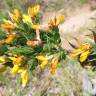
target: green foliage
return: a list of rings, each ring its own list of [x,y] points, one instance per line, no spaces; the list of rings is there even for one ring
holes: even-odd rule
[[[19,36],[21,37],[16,38],[16,40],[14,40],[14,45],[19,45],[23,46],[26,45],[26,41],[27,41],[25,37],[23,36]]]
[[[0,55],[3,55],[6,51],[7,53],[8,49],[6,45],[0,45]]]
[[[6,36],[5,32],[0,29],[0,39],[2,39],[6,37]]]
[[[60,54],[59,57],[60,61],[65,60],[67,53],[64,49],[61,48],[59,54]]]
[[[62,61],[66,58],[66,53],[64,49],[62,49],[60,45],[61,41],[59,33],[58,25],[62,22],[63,22],[64,16],[61,15],[59,18],[59,16],[53,19],[53,21],[51,25],[49,27],[49,22],[47,28],[48,32],[41,32],[42,29],[43,31],[42,23],[41,25],[42,14],[38,11],[40,11],[39,7],[41,6],[37,4],[37,5],[32,8],[32,11],[30,8],[30,14],[26,13],[22,13],[20,10],[16,9],[12,10],[11,12],[12,16],[9,15],[10,18],[6,17],[5,20],[3,19],[4,22],[0,23],[2,24],[2,29],[6,30],[6,34],[1,30],[0,39],[3,39],[4,43],[3,42],[1,46],[0,44],[0,54],[3,56],[6,55],[6,58],[2,56],[1,60],[3,59],[7,59],[4,61],[7,61],[3,63],[8,66],[12,72],[12,73],[17,74],[19,73],[21,76],[22,82],[22,86],[25,86],[27,83],[29,78],[28,73],[30,68],[31,73],[34,69],[35,69],[39,67],[39,69],[48,68],[49,66],[52,70],[55,75],[55,71],[57,68],[56,66]],[[9,4],[13,9],[13,7],[10,2],[10,0],[8,0]],[[51,68],[51,62],[55,68],[53,70],[53,67]],[[38,57],[39,58],[44,59],[40,61],[39,61]],[[51,70],[50,73],[51,74],[52,74]],[[40,64],[40,66],[37,65]],[[32,19],[31,17],[32,14]],[[53,24],[56,23],[55,25]],[[8,59],[9,61],[6,60]],[[7,36],[5,35],[7,34]],[[7,48],[8,46],[8,50]],[[56,63],[55,61],[56,59]],[[15,66],[16,65],[18,66]]]
[[[19,36],[15,41],[15,45],[20,45],[20,47],[17,47],[12,50],[14,52],[12,53],[23,55],[27,55],[29,58],[28,63],[30,70],[34,70],[38,64],[37,60],[33,57],[35,57],[40,54],[50,55],[54,54],[58,54],[56,55],[58,56],[60,61],[65,59],[66,58],[66,54],[65,50],[61,48],[60,43],[61,42],[58,28],[53,28],[55,29],[50,30],[50,32],[41,32],[40,37],[43,43],[41,47],[40,45],[34,48],[28,47],[26,44],[26,36],[29,40],[29,38],[34,39],[35,35],[34,29],[33,32],[27,24],[23,24],[21,29],[23,29],[21,33],[24,33],[24,35],[20,34],[20,38]],[[32,32],[29,31],[31,30]],[[27,46],[24,46],[25,45]]]
[[[16,29],[20,35],[24,37],[28,40],[29,39],[35,38],[36,34],[35,35],[35,30],[32,29],[30,25],[31,24],[25,24],[27,23],[20,22],[19,26],[18,24],[19,28],[17,29]]]
[[[60,39],[59,30],[60,29],[56,28],[51,30],[47,33],[47,32],[42,33],[41,35],[41,39],[47,43],[54,43],[54,46],[56,44],[57,46],[60,42]]]
[[[19,47],[13,48],[12,52],[16,54],[25,55],[32,55],[33,51],[34,52],[32,48],[27,46],[20,46],[22,47],[17,48]]]
[[[59,32],[57,31],[59,31],[57,27],[56,29],[54,29],[47,33],[45,32],[41,34],[41,38],[44,43],[45,43],[43,47],[43,52],[47,53],[45,52],[50,53],[52,53],[50,54],[57,52],[60,47],[60,41],[61,43]],[[60,51],[60,50],[59,49],[59,51]]]
[[[33,57],[33,58],[29,60],[27,64],[29,65],[29,69],[32,71],[35,69],[38,64],[37,60]]]

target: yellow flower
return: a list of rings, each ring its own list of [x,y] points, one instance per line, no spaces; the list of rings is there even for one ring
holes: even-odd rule
[[[44,61],[40,64],[40,68],[43,69],[45,68],[48,63],[48,61],[46,60]]]
[[[40,30],[40,25],[38,24],[32,24],[32,28],[35,30]]]
[[[50,71],[50,72],[53,76],[56,72],[56,71],[58,64],[58,58],[53,58],[51,62]]]
[[[46,61],[47,60],[46,56],[40,55],[35,57],[37,58],[36,59],[40,61]]]
[[[27,84],[28,80],[28,73],[25,66],[22,67],[18,65],[14,64],[14,65],[10,72],[12,74],[20,74],[21,76],[22,81],[22,85],[23,87]],[[18,63],[17,62],[17,64],[18,64]]]
[[[64,22],[65,17],[63,16],[65,15],[59,15],[61,16],[57,16],[56,20],[57,18],[57,25],[63,22]]]
[[[22,15],[23,18],[23,22],[28,24],[32,24],[32,20],[31,17],[25,14]]]
[[[2,28],[6,31],[8,32],[9,31],[16,28],[17,25],[16,24],[9,21],[7,22],[6,22],[2,24],[1,23],[1,28]]]
[[[20,67],[17,65],[13,65],[15,66],[11,69],[10,73],[13,74],[20,74],[21,76],[22,81],[22,85],[23,87],[26,86],[26,85],[28,81],[28,73],[25,67]]]
[[[9,36],[5,39],[5,43],[8,44],[12,44],[15,38],[16,38],[16,34],[9,34]]]
[[[48,23],[49,28],[53,28],[58,26],[58,25],[64,21],[64,16],[62,15],[60,16],[58,16],[53,19],[49,20]]]
[[[9,59],[13,61],[16,60],[16,57],[8,57]]]
[[[9,15],[12,20],[16,22],[19,22],[20,16],[20,11],[18,9],[14,9],[13,12],[14,13],[10,13],[9,11]]]
[[[25,62],[26,60],[25,61],[26,58],[22,55],[23,56],[14,57],[10,57],[8,58],[12,60],[14,65],[22,66]]]
[[[22,85],[23,87],[27,84],[28,80],[28,73],[26,69],[26,66],[24,65],[25,63],[25,57],[23,56],[17,56],[15,57],[9,57],[9,60],[10,58],[13,62],[13,67],[10,72],[10,73],[15,74],[20,74],[21,76],[22,81]]]
[[[71,52],[71,57],[74,57],[79,55],[83,52],[82,51],[81,49],[77,49]]]
[[[80,55],[80,62],[84,62],[86,60],[90,53],[90,48],[91,48],[90,44],[86,43],[85,44],[81,44],[79,48],[73,51],[72,50],[71,57],[74,57]]]
[[[36,59],[40,61],[42,63],[39,65],[41,69],[44,69],[48,63],[48,60],[46,56],[40,55],[35,57],[37,58]]]
[[[25,87],[28,81],[28,74],[27,70],[23,70],[21,73],[22,85],[24,87]]]
[[[19,65],[19,67],[18,73],[21,74],[25,69],[26,71],[26,67],[25,66],[21,67]]]
[[[4,63],[6,61],[4,57],[0,57],[0,63]]]
[[[18,65],[14,65],[10,72],[10,73],[15,74],[17,74],[20,68]]]
[[[23,65],[25,62],[25,57],[23,56],[18,56],[14,61],[13,59],[13,64],[18,65]]]
[[[86,51],[80,55],[80,60],[81,62],[85,61],[90,53],[89,49],[88,51]]]
[[[22,67],[24,67],[25,59],[25,57],[23,56],[19,56],[17,57],[9,57],[10,60],[12,60],[13,66],[12,70],[11,68],[11,73],[20,73],[20,70],[25,68]]]
[[[40,9],[40,5],[36,4],[38,5],[35,5],[35,6],[31,8],[30,6],[28,9],[28,15],[32,18],[34,18],[39,11]]]
[[[90,44],[86,43],[85,44],[81,44],[80,47],[81,50],[84,51],[90,50],[90,46],[91,48]]]

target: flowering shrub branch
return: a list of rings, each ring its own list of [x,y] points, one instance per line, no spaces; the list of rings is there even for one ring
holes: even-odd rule
[[[8,12],[8,18],[4,18],[2,21],[1,27],[0,42],[0,72],[5,72],[7,69],[10,73],[11,74],[17,74],[21,76],[21,78],[22,86],[26,86],[29,80],[29,76],[28,72],[31,71],[32,71],[38,68],[43,71],[43,70],[47,68],[48,69],[50,74],[53,75],[55,75],[57,69],[60,62],[66,58],[66,55],[68,55],[66,50],[62,49],[61,45],[61,41],[59,33],[58,25],[64,21],[64,17],[63,15],[57,16],[54,17],[56,18],[51,19],[46,23],[48,24],[42,24],[41,21],[41,15],[40,10],[41,12],[40,5],[36,5],[33,7],[29,7],[27,13],[21,13],[19,9],[15,9],[11,12]],[[77,57],[81,65],[86,68],[86,66],[91,68],[96,67],[96,33],[93,31],[92,30],[93,34],[95,43],[93,44],[88,43],[88,42],[83,43],[83,44],[78,41],[79,43],[78,42],[79,47],[78,48],[70,43],[69,41],[69,44],[75,49],[70,53],[70,57],[73,58]]]
[[[38,67],[42,70],[43,70],[48,67],[50,74],[54,75],[58,66],[58,65],[66,56],[66,52],[65,50],[61,48],[60,41],[61,43],[59,32],[58,25],[64,21],[64,17],[63,15],[59,16],[56,16],[55,18],[48,21],[48,24],[41,24],[40,22],[41,18],[40,13],[40,5],[36,5],[33,7],[29,7],[28,9],[28,13],[21,13],[19,9],[15,9],[11,12],[8,12],[9,17],[8,19],[6,18],[3,19],[3,23],[1,24],[2,34],[4,33],[4,35],[1,39],[0,46],[1,51],[0,52],[0,72],[5,72],[3,71],[9,70],[10,74],[17,74],[21,76],[22,86],[26,86],[26,85],[29,80],[29,78],[28,71],[31,70],[31,71],[35,69]]]

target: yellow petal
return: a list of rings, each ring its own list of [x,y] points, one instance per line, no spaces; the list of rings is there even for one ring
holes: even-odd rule
[[[23,56],[18,56],[17,58],[13,60],[13,64],[16,65],[23,65],[25,62],[25,57]]]
[[[33,7],[35,8],[33,8],[35,13],[37,14],[38,13],[40,9],[40,5],[38,4]]]
[[[85,43],[80,45],[80,49],[83,51],[85,51],[89,50],[91,46],[89,45],[91,44]]]
[[[64,22],[65,17],[63,16],[65,15],[61,15],[57,17],[56,18],[56,25],[58,25],[63,22]]]
[[[27,70],[25,70],[21,73],[22,85],[24,87],[25,87],[28,81],[28,74]]]
[[[65,16],[61,15],[56,17],[55,18],[48,21],[48,25],[50,28],[58,26],[58,25],[64,21],[64,17]]]
[[[51,62],[50,71],[51,74],[54,75],[56,71],[58,64],[58,58],[53,58]]]
[[[4,72],[7,68],[7,67],[2,65],[1,67],[0,65],[0,72]]]
[[[20,17],[20,11],[18,9],[14,9],[13,12],[14,13],[10,13],[9,11],[9,15],[12,20],[16,22],[18,22]]]
[[[83,52],[79,49],[77,49],[73,51],[72,52],[70,55],[72,57],[74,57],[79,55]]]
[[[51,28],[58,26],[56,24],[56,18],[53,19],[50,19],[48,22],[48,26]]]
[[[46,56],[40,55],[35,57],[37,58],[36,59],[40,61],[44,61],[47,60]]]
[[[19,70],[20,69],[18,65],[13,65],[15,66],[11,69],[10,73],[15,74],[17,74]]]
[[[6,61],[4,57],[0,57],[0,63],[2,63]]]
[[[40,29],[40,25],[39,24],[35,25],[37,24],[33,24],[32,27],[34,30],[39,30]]]
[[[7,30],[14,29],[16,27],[15,24],[10,23],[6,22],[7,23],[1,24],[1,28],[2,28],[6,31]]]
[[[18,9],[14,9],[14,13],[16,16],[17,17],[21,16],[20,15],[20,11]]]
[[[31,17],[25,14],[22,15],[23,19],[23,22],[26,23],[32,24],[32,22]]]
[[[5,39],[5,43],[8,44],[12,44],[15,38],[16,38],[16,34],[11,34]]]
[[[28,11],[29,16],[33,18],[34,17],[35,17],[37,13],[38,13],[40,9],[40,5],[36,5],[32,8],[30,8],[29,6]]]
[[[9,59],[13,61],[16,60],[16,57],[8,57]]]
[[[30,7],[28,9],[28,15],[33,18],[35,16],[34,9]]]
[[[89,51],[87,51],[83,52],[80,56],[80,62],[84,62],[86,60],[90,53]]]
[[[25,65],[24,67],[20,67],[18,71],[18,73],[22,74],[20,73],[25,72],[23,71],[27,69],[26,68]]]
[[[46,61],[44,61],[40,64],[40,68],[43,69],[45,68],[48,63],[47,59]]]

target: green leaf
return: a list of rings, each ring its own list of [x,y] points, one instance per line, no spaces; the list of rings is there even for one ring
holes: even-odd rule
[[[16,54],[27,55],[32,55],[34,51],[31,47],[23,46],[22,46],[18,48],[17,47],[12,50],[12,52]]]
[[[21,36],[19,37],[14,40],[14,44],[17,45],[21,45],[22,46],[26,45],[26,41],[27,41],[25,37]]]
[[[4,39],[6,36],[5,32],[0,29],[0,39]]]
[[[34,58],[32,59],[30,59],[27,64],[28,64],[31,71],[33,71],[36,67],[38,64],[37,60]]]
[[[17,30],[21,35],[28,39],[34,39],[36,36],[35,30],[32,29],[30,25],[22,22],[20,22],[19,26],[18,24],[19,28]]]
[[[47,43],[53,43],[55,45],[59,44],[61,40],[60,39],[59,31],[57,27],[56,29],[50,30],[52,31],[45,33],[47,32],[43,32],[39,35],[42,35],[40,36],[43,41]]]
[[[52,43],[46,43],[48,44],[44,44],[43,48],[43,52],[46,53],[53,53],[57,51],[56,48],[56,46]]]
[[[66,58],[66,54],[67,54],[64,49],[61,49],[59,55],[60,53],[60,58],[59,56],[60,60],[64,60]]]
[[[8,51],[7,45],[0,45],[0,55],[2,55],[7,51]]]

